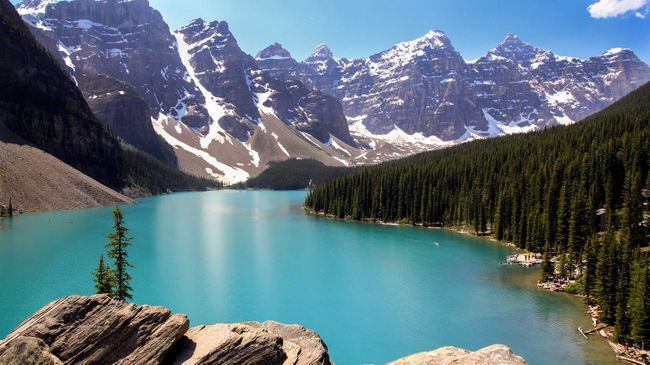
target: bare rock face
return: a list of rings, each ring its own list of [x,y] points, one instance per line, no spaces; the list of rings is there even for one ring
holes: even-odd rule
[[[189,322],[185,315],[175,314],[163,307],[143,306],[122,302],[103,295],[97,295],[89,297],[72,296],[57,300],[47,305],[24,322],[0,344],[0,356],[10,356],[16,347],[16,341],[25,342],[28,337],[42,340],[49,348],[49,352],[65,364],[119,363],[124,364],[141,364],[160,363],[171,347],[188,330]]]
[[[331,364],[327,346],[316,332],[305,327],[297,325],[286,325],[272,321],[267,321],[262,323],[254,322],[246,323],[249,325],[282,337],[284,341],[283,348],[288,357],[284,364],[307,365],[322,365]]]
[[[7,349],[0,355],[0,365],[20,364],[39,365],[60,365],[64,364],[59,359],[51,353],[49,347],[43,340],[32,337],[18,337],[8,345]]]
[[[273,77],[285,80],[299,80],[306,86],[313,89],[313,86],[304,65],[296,61],[286,49],[279,43],[274,43],[259,52],[256,56],[256,60],[259,66],[262,70],[266,71]]]
[[[313,136],[322,142],[328,142],[331,134],[348,143],[354,144],[349,132],[346,118],[341,105],[335,98],[320,91],[312,90],[300,81],[300,77],[277,78],[273,75],[290,75],[273,71],[274,63],[292,60],[289,54],[277,44],[263,51],[257,56],[262,58],[257,60],[242,51],[225,21],[206,22],[201,19],[197,19],[176,32],[181,54],[187,60],[188,72],[204,87],[205,99],[211,100],[212,105],[209,109],[213,121],[218,123],[220,128],[241,141],[247,141],[261,122],[261,112],[278,116],[284,123]],[[260,62],[270,69],[264,71],[260,66]]]
[[[433,351],[419,353],[402,358],[391,363],[391,365],[488,365],[527,365],[526,361],[522,358],[514,354],[511,349],[504,345],[497,344],[483,348],[474,352],[454,347],[443,347]]]
[[[94,114],[112,130],[121,139],[139,149],[164,162],[175,165],[177,161],[172,147],[156,134],[151,122],[151,112],[147,104],[130,85],[105,75],[88,75],[78,80],[78,85]]]
[[[208,124],[208,117],[202,97],[195,84],[189,79],[176,49],[175,40],[159,12],[151,8],[147,0],[108,0],[104,1],[82,0],[58,2],[43,0],[23,2],[17,9],[27,23],[40,31],[39,40],[43,41],[44,36],[51,39],[43,44],[55,43],[56,47],[55,53],[67,67],[70,74],[79,80],[87,75],[104,74],[132,85],[149,106],[154,114],[162,113],[176,118],[197,129]]]
[[[173,357],[173,363],[186,365],[247,364],[322,365],[330,364],[327,347],[317,333],[301,326],[293,325],[285,325],[270,321],[265,323],[253,322],[230,324],[219,324],[191,328],[186,335],[178,344]]]

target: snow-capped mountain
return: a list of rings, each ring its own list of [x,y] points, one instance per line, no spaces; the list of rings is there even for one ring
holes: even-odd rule
[[[32,0],[17,6],[18,10],[40,40],[61,62],[82,89],[94,84],[84,80],[99,74],[130,84],[148,103],[155,132],[174,148],[179,167],[195,174],[232,182],[241,181],[262,171],[269,161],[291,158],[314,158],[332,165],[347,165],[359,152],[350,136],[342,105],[332,96],[305,86],[299,81],[275,78],[260,69],[256,60],[241,50],[225,22],[196,20],[172,33],[159,13],[150,7],[146,0],[99,0],[45,1]],[[89,100],[95,96],[94,90],[82,90]]]
[[[383,140],[416,151],[428,148],[445,146],[473,139],[530,131],[553,125],[573,123],[603,108],[650,80],[650,68],[631,51],[626,49],[614,49],[586,60],[556,55],[549,51],[531,46],[512,34],[507,35],[503,42],[476,61],[468,62],[462,59],[443,32],[431,31],[416,40],[401,43],[366,59],[349,60],[336,58],[326,45],[318,45],[312,56],[299,63],[285,57],[282,64],[276,64],[274,72],[279,77],[308,77],[314,87],[335,96],[343,103],[353,137],[359,139]]]
[[[277,42],[252,57],[241,50],[226,22],[197,19],[173,32],[147,0],[28,0],[16,7],[39,41],[56,56],[74,79],[96,114],[103,116],[121,138],[175,162],[182,170],[232,183],[260,173],[270,161],[292,158],[313,158],[331,165],[352,165],[376,163],[427,150],[449,146],[469,140],[534,130],[557,124],[570,124],[608,105],[650,79],[650,68],[629,50],[615,49],[585,60],[562,56],[528,45],[513,34],[473,63],[465,61],[442,31],[432,30],[419,38],[401,43],[364,59],[337,58],[325,44],[318,45],[312,55],[299,63]],[[139,97],[148,105],[137,113],[113,112],[127,101],[135,106]],[[96,85],[113,85],[116,92],[129,90],[129,98],[109,94]],[[175,160],[154,142],[161,138],[174,149]],[[153,128],[142,128],[143,115],[149,113]],[[138,115],[136,122],[117,120],[128,114]]]
[[[480,105],[488,119],[493,119],[507,128],[514,128],[514,132],[556,124],[570,124],[602,109],[641,85],[650,79],[650,68],[631,51],[626,49],[612,49],[598,56],[583,60],[577,58],[558,56],[549,51],[537,48],[525,43],[516,36],[509,34],[502,43],[472,64],[475,73],[473,85]]]

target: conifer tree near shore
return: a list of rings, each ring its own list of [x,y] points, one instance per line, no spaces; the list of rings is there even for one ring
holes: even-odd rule
[[[100,255],[97,268],[93,273],[93,280],[95,283],[96,294],[104,294],[113,295],[113,273],[110,267],[106,265],[104,259],[104,255]]]
[[[125,301],[132,298],[132,288],[130,285],[131,276],[128,272],[128,268],[133,267],[129,262],[127,248],[130,246],[132,238],[128,236],[128,228],[124,227],[123,214],[120,208],[115,208],[113,212],[114,224],[114,231],[108,234],[109,242],[106,246],[108,249],[108,257],[113,259],[114,268],[113,273],[114,284],[113,297],[117,299]]]

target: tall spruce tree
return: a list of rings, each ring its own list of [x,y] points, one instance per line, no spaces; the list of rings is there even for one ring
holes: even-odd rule
[[[114,273],[113,277],[114,281],[114,289],[113,294],[114,298],[125,301],[132,298],[130,282],[132,278],[128,271],[129,268],[133,267],[128,260],[128,252],[127,250],[131,243],[132,238],[128,236],[128,229],[124,225],[123,213],[120,208],[115,208],[113,212],[114,223],[113,232],[108,234],[109,241],[107,245],[109,258],[113,259]]]
[[[634,266],[632,277],[632,287],[629,302],[630,314],[631,340],[636,344],[643,349],[647,348],[650,340],[650,260],[646,258],[636,262]]]

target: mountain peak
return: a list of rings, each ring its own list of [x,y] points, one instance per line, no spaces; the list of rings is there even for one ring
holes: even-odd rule
[[[285,49],[280,43],[275,42],[257,53],[256,58],[257,60],[264,59],[286,59],[291,58],[290,52]]]
[[[507,33],[505,37],[502,42],[503,43],[523,43],[520,38],[516,35],[512,33]]]
[[[530,45],[521,40],[518,36],[512,33],[508,33],[503,40],[499,45],[500,46],[530,46]]]
[[[333,58],[333,54],[329,47],[325,44],[321,43],[316,46],[316,47],[312,53],[311,57],[314,58],[324,59],[327,58]]]
[[[617,47],[618,48],[612,48],[606,51],[601,55],[606,56],[612,56],[617,55],[623,53],[628,53],[628,52],[632,53],[632,51],[630,49]]]
[[[424,38],[429,39],[446,39],[448,38],[446,34],[442,31],[441,30],[431,29],[433,30],[429,30],[424,36]]]
[[[501,43],[495,48],[487,53],[486,56],[493,60],[504,58],[515,62],[525,67],[529,67],[533,60],[546,52],[545,50],[535,47],[521,40],[518,36],[511,33],[508,33]]]
[[[48,6],[57,2],[59,0],[25,0],[15,5],[18,13],[22,16],[29,15],[44,14]]]

